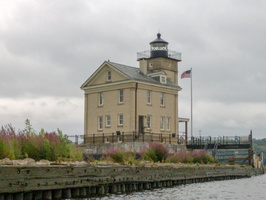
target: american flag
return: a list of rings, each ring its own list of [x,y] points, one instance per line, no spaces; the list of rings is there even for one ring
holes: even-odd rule
[[[191,70],[186,70],[188,71],[184,71],[181,75],[181,79],[186,78],[191,78]]]

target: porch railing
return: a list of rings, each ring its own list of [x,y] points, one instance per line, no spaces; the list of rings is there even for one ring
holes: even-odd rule
[[[96,144],[117,143],[138,142],[159,142],[167,144],[185,144],[185,138],[182,136],[178,136],[174,133],[167,134],[161,133],[154,133],[146,132],[142,133],[134,132],[122,132],[118,131],[116,132],[108,133],[94,134],[87,136],[84,137],[84,143],[87,144]]]

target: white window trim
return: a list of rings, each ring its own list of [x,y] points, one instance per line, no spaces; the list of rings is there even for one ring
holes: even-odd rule
[[[166,76],[164,75],[160,75],[160,83],[166,84],[167,80]]]
[[[103,130],[103,117],[102,116],[98,116],[98,130]],[[100,120],[101,118],[101,122]]]
[[[147,115],[147,119],[146,117],[147,121],[146,122],[147,124],[147,129],[151,129],[152,127],[152,116],[151,115]],[[150,127],[149,125],[150,123]]]
[[[171,118],[170,117],[166,117],[166,130],[169,131],[171,130]]]
[[[111,81],[112,77],[112,73],[109,69],[107,72],[107,79],[105,80],[110,81]]]
[[[152,94],[151,90],[147,90],[147,104],[149,104],[149,106],[152,102]],[[149,95],[148,96],[148,94],[149,94]]]
[[[106,127],[111,127],[111,120],[111,115],[106,115],[105,119],[106,121]],[[108,121],[110,122],[110,124],[108,124]],[[108,120],[108,119],[109,116],[110,120]]]
[[[165,106],[165,97],[164,93],[161,93],[160,96],[160,106]]]
[[[99,106],[103,106],[104,101],[103,96],[103,92],[99,92],[98,95],[98,104]]]
[[[119,104],[123,104],[124,102],[124,90],[123,89],[119,89],[118,92],[118,102]],[[122,102],[121,99],[121,90],[122,92]]]
[[[124,118],[123,114],[118,114],[118,126],[123,126],[124,124]],[[120,122],[120,116],[122,116],[122,125]]]
[[[166,117],[161,116],[160,119],[160,130],[164,130],[164,118]]]

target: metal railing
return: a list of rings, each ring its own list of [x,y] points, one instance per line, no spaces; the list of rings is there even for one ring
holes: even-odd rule
[[[84,141],[85,144],[98,144],[117,143],[138,142],[158,142],[168,144],[185,144],[185,140],[186,139],[181,136],[176,136],[176,134],[172,133],[171,134],[155,133],[146,132],[142,133],[134,132],[124,132],[116,131],[118,132],[108,133],[94,134],[87,136],[85,136]]]
[[[84,135],[67,135],[68,139],[74,143],[76,145],[78,145],[84,143]]]
[[[192,137],[188,139],[188,144],[191,145],[201,145],[212,144],[229,145],[238,144],[236,145],[247,144],[251,144],[251,141],[250,136],[223,136],[213,137],[210,136],[206,137]]]
[[[173,59],[180,60],[180,62],[182,58],[181,57],[181,53],[171,50],[168,50],[168,57]],[[150,50],[145,50],[147,51],[139,52],[137,54],[137,60],[145,58],[150,58],[151,52]]]

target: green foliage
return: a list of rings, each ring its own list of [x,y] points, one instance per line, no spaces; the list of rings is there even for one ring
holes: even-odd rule
[[[264,156],[264,165],[266,165],[266,138],[262,138],[264,139],[253,139],[253,148],[257,155],[258,154],[262,152],[263,152]]]
[[[159,143],[150,143],[149,146],[150,147],[146,149],[143,154],[143,158],[146,160],[149,160],[155,162],[162,162],[166,160],[168,156],[168,150],[163,144]]]
[[[14,128],[10,125],[2,126],[0,133],[0,159],[6,158],[13,159],[22,159],[27,157],[32,158],[37,161],[43,159],[52,161],[61,160],[82,160],[82,151],[75,146],[68,138],[66,134],[65,136],[58,128],[56,132],[45,132],[43,128],[38,135],[31,125],[29,120],[26,120],[26,126],[24,130],[16,133]]]
[[[116,163],[125,164],[130,164],[130,165],[134,164],[135,160],[136,154],[132,152],[126,151],[124,149],[120,148],[116,148],[114,149],[109,149],[107,153],[108,157],[109,155],[110,160]]]
[[[197,151],[189,152],[191,151],[181,152],[177,153],[171,156],[167,159],[167,162],[174,163],[195,163],[202,164],[215,163],[216,161],[212,156],[206,153],[206,151],[200,150],[202,151]]]

